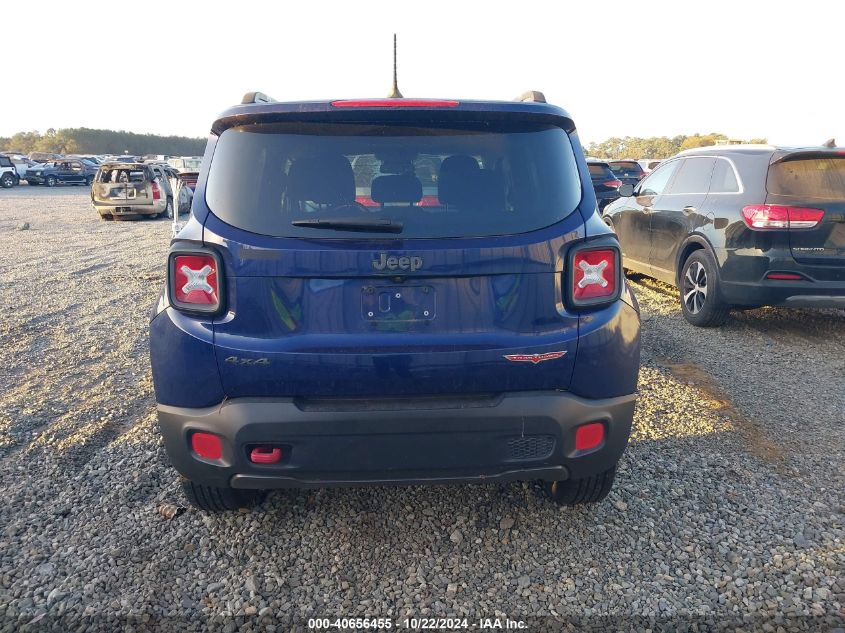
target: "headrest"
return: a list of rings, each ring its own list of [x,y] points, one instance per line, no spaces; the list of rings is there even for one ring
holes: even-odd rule
[[[288,199],[302,201],[309,201],[320,204],[351,202],[355,197],[355,186],[353,170],[347,159],[341,155],[320,155],[300,158],[291,165],[288,175]]]
[[[440,202],[446,204],[463,204],[468,181],[473,181],[475,176],[480,169],[478,162],[475,158],[467,155],[455,155],[447,158],[441,163],[438,181],[438,197]]]
[[[377,177],[372,181],[371,190],[371,197],[373,201],[383,204],[388,203],[415,203],[420,201],[422,197],[422,186],[420,180],[413,175],[405,174],[403,175],[386,175]]]

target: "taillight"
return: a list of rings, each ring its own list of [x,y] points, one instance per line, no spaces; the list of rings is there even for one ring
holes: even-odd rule
[[[578,307],[610,303],[617,299],[621,292],[620,269],[620,251],[616,248],[603,246],[590,248],[581,248],[575,251],[570,257],[570,270],[568,275],[570,298],[573,304]]]
[[[211,254],[198,252],[186,253],[175,252],[170,254],[169,275],[170,302],[178,309],[189,312],[213,313],[218,311],[221,306],[221,267],[218,258]]]
[[[788,229],[802,229],[815,227],[821,220],[824,214],[824,210],[812,208],[807,208],[777,205],[765,205],[750,205],[743,207],[742,212],[743,219],[748,227],[755,230]]]
[[[152,185],[152,194],[153,200],[159,200],[161,197],[161,191],[159,186],[157,182],[153,181],[151,187]]]
[[[604,186],[612,188],[617,188],[621,187],[623,183],[620,180],[616,179],[612,179],[614,180],[609,180],[602,183]]]

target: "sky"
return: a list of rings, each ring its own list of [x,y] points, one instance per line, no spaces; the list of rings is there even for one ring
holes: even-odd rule
[[[652,136],[720,132],[734,138],[765,137],[777,145],[819,144],[832,137],[845,146],[845,76],[840,65],[845,34],[845,3],[840,0],[760,1],[754,0],[640,0],[588,2],[399,1],[239,2],[193,1],[103,4],[40,0],[37,17],[30,2],[4,2],[0,34],[5,59],[15,59],[17,70],[0,81],[0,137],[23,131],[68,127],[106,128],[167,135],[206,136],[216,115],[255,89],[282,101],[386,96],[392,82],[392,33],[399,34],[399,87],[404,96],[508,100],[530,89],[543,91],[548,101],[569,111],[585,144],[615,136]]]

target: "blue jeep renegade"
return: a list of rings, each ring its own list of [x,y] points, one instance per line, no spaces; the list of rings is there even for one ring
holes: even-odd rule
[[[617,238],[598,216],[592,183],[572,119],[535,92],[516,102],[389,99],[280,103],[254,92],[214,122],[194,198],[192,219],[171,245],[166,286],[151,321],[151,358],[160,425],[169,457],[182,476],[187,499],[203,510],[228,510],[255,504],[264,490],[275,488],[543,480],[553,500],[566,505],[602,500],[609,491],[631,429],[639,364],[639,315],[636,300],[625,282]]]

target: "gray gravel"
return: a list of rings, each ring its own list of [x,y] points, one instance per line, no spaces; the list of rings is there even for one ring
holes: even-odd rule
[[[0,482],[0,630],[95,630],[138,629],[286,630],[312,616],[446,616],[527,618],[534,631],[577,618],[579,629],[612,627],[621,618],[645,618],[621,630],[658,630],[674,620],[718,629],[730,621],[745,631],[831,630],[845,625],[845,461],[845,315],[840,311],[757,310],[735,314],[722,330],[699,330],[684,323],[671,288],[642,278],[634,283],[643,309],[644,362],[634,436],[609,499],[597,506],[572,510],[552,506],[534,484],[274,492],[259,512],[209,517],[186,507],[157,433],[147,351],[147,318],[162,281],[170,228],[166,221],[104,222],[98,219],[83,188],[21,188],[0,191]]]

